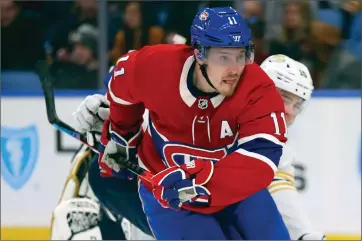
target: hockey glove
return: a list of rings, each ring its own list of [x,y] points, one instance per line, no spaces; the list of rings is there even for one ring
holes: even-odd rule
[[[210,199],[210,193],[207,188],[203,186],[209,181],[213,173],[214,168],[213,161],[197,159],[189,163],[184,164],[179,167],[175,166],[166,169],[156,174],[152,179],[153,182],[159,184],[153,188],[153,195],[164,208],[170,208],[178,211],[182,206],[182,204],[186,204],[202,206],[208,206]]]
[[[106,120],[105,122],[101,140],[101,144],[105,147],[104,151],[100,153],[98,161],[99,165],[101,169],[101,175],[105,177],[116,177],[124,179],[125,178],[132,179],[137,176],[131,172],[124,167],[118,162],[119,158],[123,158],[132,162],[136,162],[136,147],[138,143],[141,136],[141,129],[138,133],[129,134],[127,138],[123,137],[112,130],[110,126],[110,121]],[[111,137],[110,141],[107,137],[109,136]]]
[[[104,152],[100,153],[99,158],[99,166],[101,170],[101,176],[106,177],[115,177],[123,179],[131,179],[135,178],[135,174],[126,169],[120,164],[118,163],[118,159],[119,157],[126,158],[129,160],[128,156],[126,153],[128,152],[127,147],[125,147],[113,140],[110,140],[106,146]]]
[[[105,96],[98,94],[94,94],[96,95],[91,95],[87,96],[83,102],[79,105],[77,109],[73,114],[74,119],[75,123],[75,129],[79,130],[82,133],[87,133],[87,141],[92,145],[94,145],[96,139],[100,139],[95,135],[101,133],[103,128],[103,122],[109,118],[110,111],[109,106],[109,102]]]
[[[109,118],[110,111],[109,108],[109,102],[106,97],[106,96],[98,94],[90,95],[86,97],[73,114],[76,121],[76,129],[81,132],[96,131],[101,133],[103,128],[103,122]]]

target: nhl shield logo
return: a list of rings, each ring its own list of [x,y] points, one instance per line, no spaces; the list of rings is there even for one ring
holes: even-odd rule
[[[1,174],[6,183],[11,187],[16,190],[22,188],[32,175],[38,156],[39,139],[36,126],[32,125],[24,128],[13,128],[1,127]]]
[[[198,102],[198,107],[203,110],[207,108],[208,106],[208,100],[206,99],[199,99]]]

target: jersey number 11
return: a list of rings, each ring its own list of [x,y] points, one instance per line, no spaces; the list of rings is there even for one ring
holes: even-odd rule
[[[274,112],[272,112],[270,116],[272,117],[274,123],[275,129],[275,133],[273,134],[280,135],[281,135],[280,129],[276,113]],[[280,115],[283,121],[285,128],[284,137],[287,137],[287,127],[286,123],[285,114],[284,112],[281,112]]]

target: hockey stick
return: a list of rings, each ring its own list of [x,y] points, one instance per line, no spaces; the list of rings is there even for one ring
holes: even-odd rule
[[[39,77],[42,85],[45,101],[48,121],[57,129],[77,139],[90,148],[95,152],[99,154],[100,150],[99,151],[100,143],[96,141],[94,144],[90,144],[87,140],[86,135],[79,132],[58,118],[55,106],[54,88],[53,87],[52,77],[49,72],[48,64],[44,61],[38,61],[36,68]],[[131,162],[121,157],[116,160],[119,164],[125,167],[130,171],[137,175],[144,180],[154,185],[158,185],[153,183],[151,179],[154,176],[150,172]]]

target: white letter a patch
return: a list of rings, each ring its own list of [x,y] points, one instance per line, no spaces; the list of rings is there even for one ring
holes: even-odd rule
[[[222,138],[233,136],[233,133],[228,122],[226,121],[222,121],[221,126],[220,139],[224,139]]]

